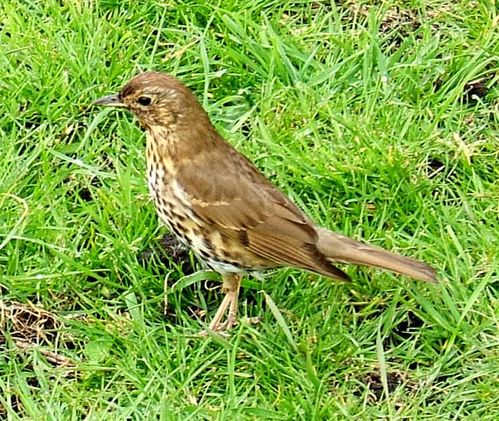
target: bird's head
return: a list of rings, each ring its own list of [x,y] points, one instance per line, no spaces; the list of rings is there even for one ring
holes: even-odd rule
[[[125,84],[119,93],[106,96],[94,101],[93,105],[126,108],[134,114],[145,128],[151,128],[155,126],[172,127],[183,121],[193,111],[204,114],[202,108],[190,90],[178,80],[168,74],[157,72],[144,72],[135,77]]]

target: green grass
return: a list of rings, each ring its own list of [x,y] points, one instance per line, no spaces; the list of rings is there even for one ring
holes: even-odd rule
[[[22,1],[2,2],[0,32],[0,295],[3,310],[0,317],[0,416],[12,419],[307,419],[497,419],[499,412],[498,292],[499,270],[499,165],[498,98],[499,15],[493,1],[383,1],[312,2],[226,1],[214,2]],[[228,338],[201,339],[195,335],[204,322],[191,316],[213,315],[221,296],[198,276],[186,280],[179,265],[156,256],[144,261],[140,254],[157,244],[163,233],[147,193],[144,171],[144,136],[129,115],[88,108],[93,99],[116,90],[130,77],[149,68],[173,73],[191,87],[208,111],[217,129],[320,224],[425,261],[437,268],[441,284],[432,286],[372,269],[346,268],[355,281],[347,286],[289,268],[271,273],[262,280],[246,279],[241,304],[241,315],[263,317],[258,326],[241,323]],[[15,302],[44,308],[52,317],[16,320],[9,310]],[[164,315],[164,278],[170,287],[181,280],[168,294],[168,312]],[[51,352],[72,362],[68,367],[49,360]],[[31,343],[21,350],[20,337]]]

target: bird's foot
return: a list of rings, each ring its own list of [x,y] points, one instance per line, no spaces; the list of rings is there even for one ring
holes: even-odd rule
[[[258,316],[254,316],[256,317],[249,317],[245,320],[247,320],[249,324],[254,325],[256,325],[262,322],[262,317]]]
[[[222,291],[226,294],[207,330],[203,330],[200,334],[202,336],[208,336],[208,332],[225,333],[234,327],[237,323],[238,299],[241,277],[241,275],[235,274],[227,274],[223,276],[223,284]],[[222,320],[227,312],[228,312],[226,319],[223,323]]]

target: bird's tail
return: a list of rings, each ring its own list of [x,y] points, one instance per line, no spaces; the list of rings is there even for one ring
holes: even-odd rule
[[[317,229],[319,236],[317,247],[322,254],[330,261],[362,265],[374,266],[408,276],[415,279],[431,282],[436,282],[435,269],[420,261],[398,255],[377,247],[368,245],[319,227]]]

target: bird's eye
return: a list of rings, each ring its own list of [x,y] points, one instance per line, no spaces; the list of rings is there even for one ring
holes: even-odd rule
[[[147,106],[151,104],[151,98],[147,96],[141,96],[137,99],[137,103],[142,106]]]

